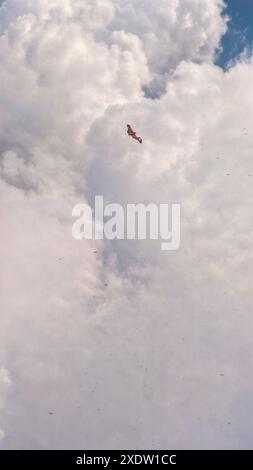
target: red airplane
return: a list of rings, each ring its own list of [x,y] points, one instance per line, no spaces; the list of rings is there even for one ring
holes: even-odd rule
[[[128,123],[127,126],[127,134],[134,139],[138,141],[139,141],[140,144],[142,144],[142,138],[137,136],[135,130],[134,132],[132,128]]]

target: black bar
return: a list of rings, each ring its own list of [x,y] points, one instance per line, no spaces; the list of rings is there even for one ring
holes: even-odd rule
[[[57,468],[87,468],[97,467],[110,469],[119,467],[126,468],[131,468],[137,466],[171,468],[181,467],[186,469],[190,466],[203,469],[208,465],[214,468],[218,465],[232,466],[237,466],[244,469],[252,468],[253,458],[253,451],[214,451],[193,451],[161,450],[157,451],[151,450],[123,450],[119,451],[109,450],[102,451],[86,450],[77,450],[73,451],[63,450],[40,450],[36,451],[22,450],[4,450],[0,452],[0,465],[3,469],[11,467],[18,468],[24,465],[27,468],[46,468],[50,466]]]

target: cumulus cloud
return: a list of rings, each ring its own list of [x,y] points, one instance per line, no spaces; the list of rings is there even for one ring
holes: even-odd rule
[[[251,125],[253,117],[251,56],[242,57],[225,72],[214,65],[214,59],[226,28],[226,19],[222,17],[223,2],[214,0],[130,0],[49,0],[5,0],[0,8],[1,109],[0,115],[1,239],[0,416],[0,448],[249,448],[253,424],[251,410],[252,378],[251,312],[252,242],[252,143]],[[82,201],[94,205],[94,196],[102,194],[106,201],[125,204],[133,202],[180,203],[182,210],[182,245],[176,253],[162,253],[159,242],[139,241],[74,241],[71,234],[73,205]],[[129,139],[124,131],[129,120],[143,136],[142,147]]]

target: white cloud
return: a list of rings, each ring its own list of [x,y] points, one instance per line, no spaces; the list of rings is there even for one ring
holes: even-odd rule
[[[4,406],[5,402],[6,395],[11,386],[11,382],[10,375],[7,369],[3,367],[0,367],[0,413]],[[4,439],[5,435],[4,431],[2,430],[0,425],[0,442]]]
[[[252,62],[243,58],[226,73],[212,64],[225,24],[221,16],[222,2],[213,0],[137,1],[21,0],[17,2],[6,0],[0,11],[1,25],[0,51],[1,63],[0,163],[2,212],[1,253],[3,278],[1,299],[0,360],[8,374],[0,374],[0,399],[1,447],[6,448],[249,448],[253,423],[251,416],[252,369],[251,320],[252,235],[251,231],[252,177]],[[71,236],[72,208],[78,202],[93,201],[94,194],[103,194],[110,202],[179,202],[182,206],[182,247],[177,253],[160,253],[160,243],[124,242],[112,244],[74,241]],[[124,131],[129,120],[143,137],[142,147],[129,139]],[[10,373],[13,387],[5,387]],[[149,95],[160,96],[154,100],[144,97]]]

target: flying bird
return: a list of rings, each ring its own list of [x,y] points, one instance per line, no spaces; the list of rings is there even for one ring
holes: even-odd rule
[[[142,144],[142,138],[137,136],[136,133],[128,123],[127,126],[127,134],[134,139],[138,141],[139,141],[140,144]]]

